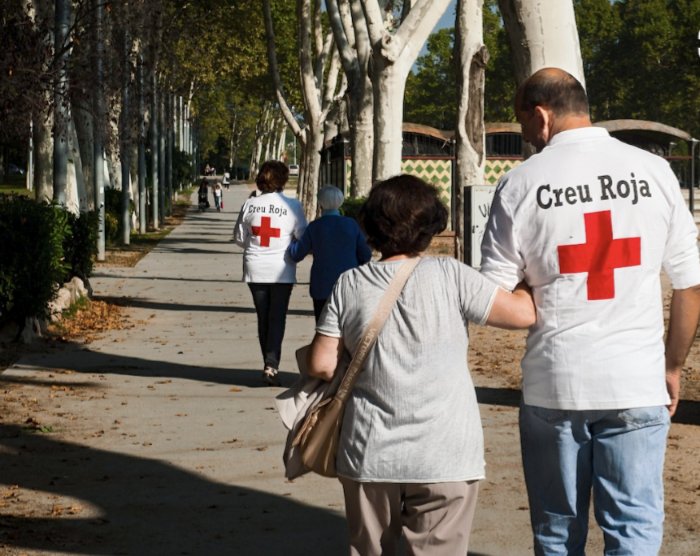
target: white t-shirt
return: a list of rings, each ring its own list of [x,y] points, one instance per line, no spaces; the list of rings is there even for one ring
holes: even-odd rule
[[[530,329],[526,353],[522,361],[524,402],[529,405],[572,410],[632,408],[667,404],[669,400],[665,385],[664,332],[660,279],[662,266],[677,290],[700,284],[696,226],[684,202],[677,180],[666,160],[612,138],[603,128],[588,127],[557,133],[546,148],[503,177],[496,193],[482,245],[482,273],[509,290],[523,279],[532,287],[538,313],[537,324]]]
[[[235,226],[234,237],[236,243],[244,248],[243,265],[243,281],[255,283],[296,283],[296,265],[287,254],[287,248],[293,238],[300,239],[307,225],[302,207],[298,200],[287,197],[281,193],[275,192],[251,197],[244,203]]]
[[[472,269],[450,258],[426,258],[415,268],[368,356],[351,394],[345,411],[336,465],[339,475],[362,482],[448,482],[480,479],[484,477],[483,437],[477,401],[467,362],[468,340],[466,326],[468,321],[484,323],[490,311],[498,287]],[[381,298],[402,261],[372,262],[341,274],[317,327],[317,332],[332,337],[341,337],[349,353],[354,352]]]

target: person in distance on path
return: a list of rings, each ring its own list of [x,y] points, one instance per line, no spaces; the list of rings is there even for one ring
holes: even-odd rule
[[[256,178],[257,187],[261,194],[247,199],[240,211],[234,230],[234,241],[243,248],[243,280],[247,282],[253,298],[258,320],[258,336],[263,359],[263,380],[270,385],[279,385],[278,372],[285,329],[287,311],[293,285],[296,281],[296,263],[288,256],[287,249],[293,238],[300,239],[307,224],[301,204],[297,199],[285,196],[283,192],[289,173],[287,166],[282,162],[271,160],[263,163]]]
[[[300,240],[290,243],[289,252],[293,261],[300,262],[309,252],[313,254],[309,291],[313,301],[314,312],[316,323],[336,281],[342,272],[368,262],[371,258],[372,253],[358,224],[353,218],[342,216],[339,211],[344,199],[343,193],[336,186],[328,185],[319,190],[318,200],[322,213],[321,217],[310,223]]]

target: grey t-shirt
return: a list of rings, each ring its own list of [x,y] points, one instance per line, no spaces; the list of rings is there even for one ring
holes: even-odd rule
[[[352,392],[345,412],[337,461],[338,475],[362,482],[451,482],[484,478],[483,437],[477,401],[467,362],[468,340],[466,326],[468,321],[483,324],[491,309],[497,286],[471,268],[453,259],[425,257],[414,270],[367,359]],[[338,280],[317,327],[319,333],[333,337],[342,337],[346,348],[353,353],[388,284],[403,261],[370,263],[343,273]]]

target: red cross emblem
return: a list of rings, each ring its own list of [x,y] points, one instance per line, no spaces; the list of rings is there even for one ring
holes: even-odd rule
[[[281,228],[273,228],[271,225],[271,218],[267,216],[263,216],[261,219],[261,226],[252,226],[253,235],[260,237],[260,245],[263,247],[270,247],[270,237],[280,237]]]
[[[584,214],[586,237],[586,243],[558,246],[559,264],[561,274],[587,272],[587,296],[589,300],[611,299],[615,297],[614,271],[617,268],[641,265],[641,237],[636,237],[613,239],[612,230],[611,210]]]

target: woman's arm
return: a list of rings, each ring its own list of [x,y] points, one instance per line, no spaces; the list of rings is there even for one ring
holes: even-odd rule
[[[520,282],[513,291],[512,293],[499,288],[485,324],[508,329],[526,328],[535,324],[536,320],[536,311],[533,298],[530,289],[525,282]]]
[[[290,258],[295,262],[299,262],[304,259],[307,254],[312,251],[312,244],[310,230],[312,226],[308,226],[300,239],[293,239],[288,248]]]
[[[344,348],[342,338],[330,337],[316,332],[309,351],[309,359],[308,363],[309,375],[313,377],[328,381],[332,379]]]

